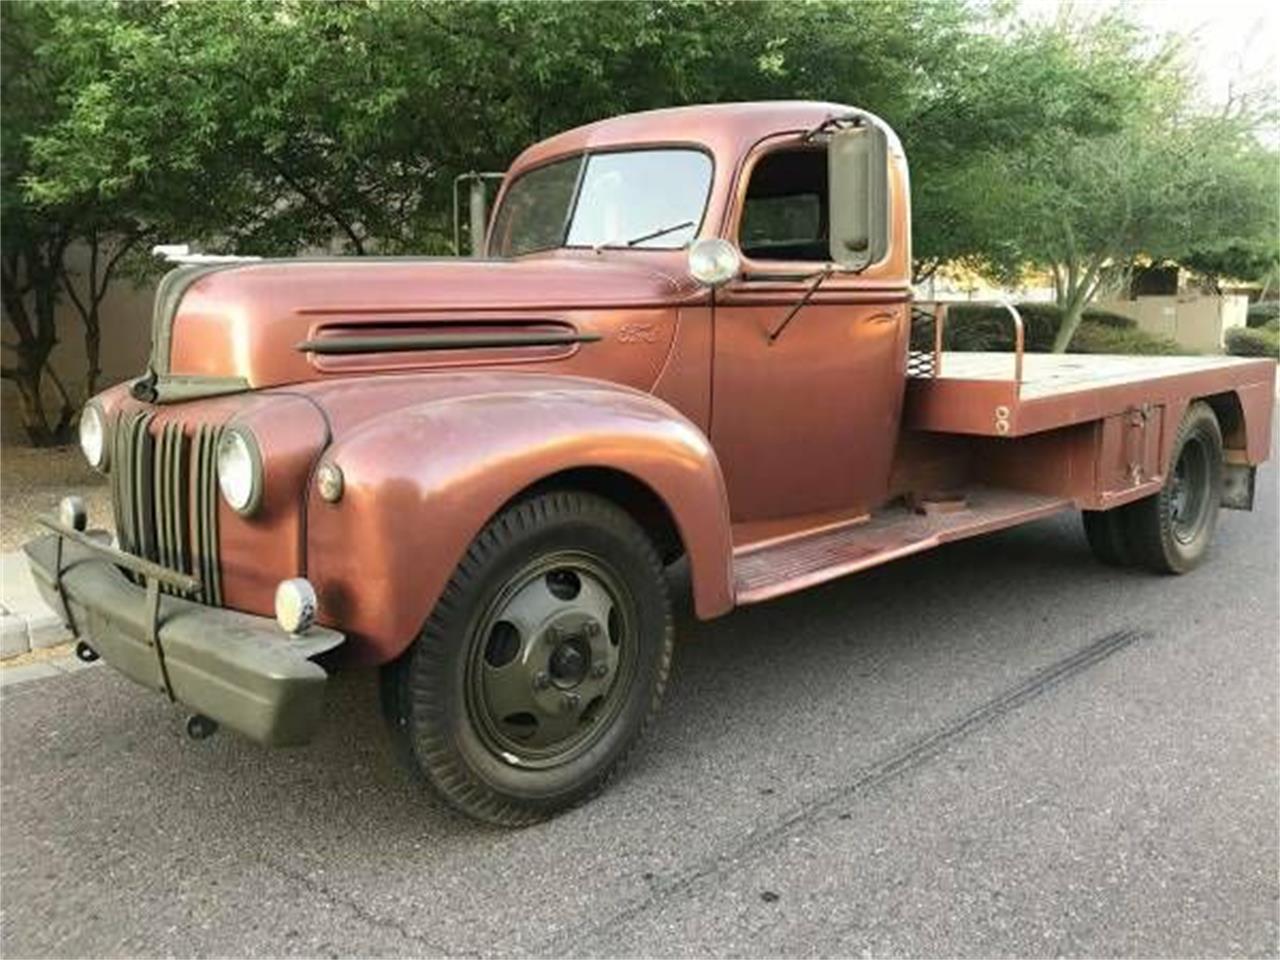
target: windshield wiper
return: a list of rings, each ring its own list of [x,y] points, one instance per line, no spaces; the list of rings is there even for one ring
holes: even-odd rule
[[[679,223],[657,229],[623,242],[605,242],[595,245],[594,250],[598,251],[607,248],[630,248],[647,241],[652,240],[683,229],[696,226],[695,222],[691,220],[686,220]]]

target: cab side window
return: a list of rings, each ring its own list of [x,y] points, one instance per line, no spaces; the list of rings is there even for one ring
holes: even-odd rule
[[[826,152],[820,148],[774,151],[761,158],[753,169],[746,194],[739,232],[739,244],[745,255],[753,259],[825,262],[830,259],[828,240],[828,172]]]

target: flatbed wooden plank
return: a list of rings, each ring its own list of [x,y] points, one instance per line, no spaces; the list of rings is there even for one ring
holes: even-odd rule
[[[1010,438],[1103,418],[1147,404],[1169,404],[1232,390],[1271,397],[1276,373],[1275,361],[1221,356],[1146,356],[1025,354],[1022,385],[1014,381],[1014,355],[1010,353],[943,353],[939,376],[909,377],[903,423],[907,429]]]
[[[1021,400],[1032,400],[1106,386],[1140,382],[1197,372],[1250,365],[1250,359],[1221,356],[1148,356],[1028,353],[1024,355],[1023,381],[1020,396]],[[949,352],[943,354],[939,379],[996,381],[1013,379],[1014,356],[1010,353],[988,352]]]

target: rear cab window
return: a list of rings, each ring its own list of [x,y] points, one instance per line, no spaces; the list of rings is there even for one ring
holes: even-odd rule
[[[772,260],[825,262],[829,260],[828,189],[827,151],[819,147],[775,150],[763,156],[752,169],[745,196],[739,227],[739,245],[745,256],[755,260]]]

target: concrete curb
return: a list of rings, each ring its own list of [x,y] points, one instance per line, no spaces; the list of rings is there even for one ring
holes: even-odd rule
[[[42,649],[70,641],[71,636],[56,613],[47,606],[41,597],[28,567],[25,555],[20,550],[0,554],[0,660],[8,659],[36,649]]]
[[[101,660],[90,663],[82,662],[72,654],[49,659],[0,669],[0,700],[15,686],[33,681],[62,676],[101,665]]]

